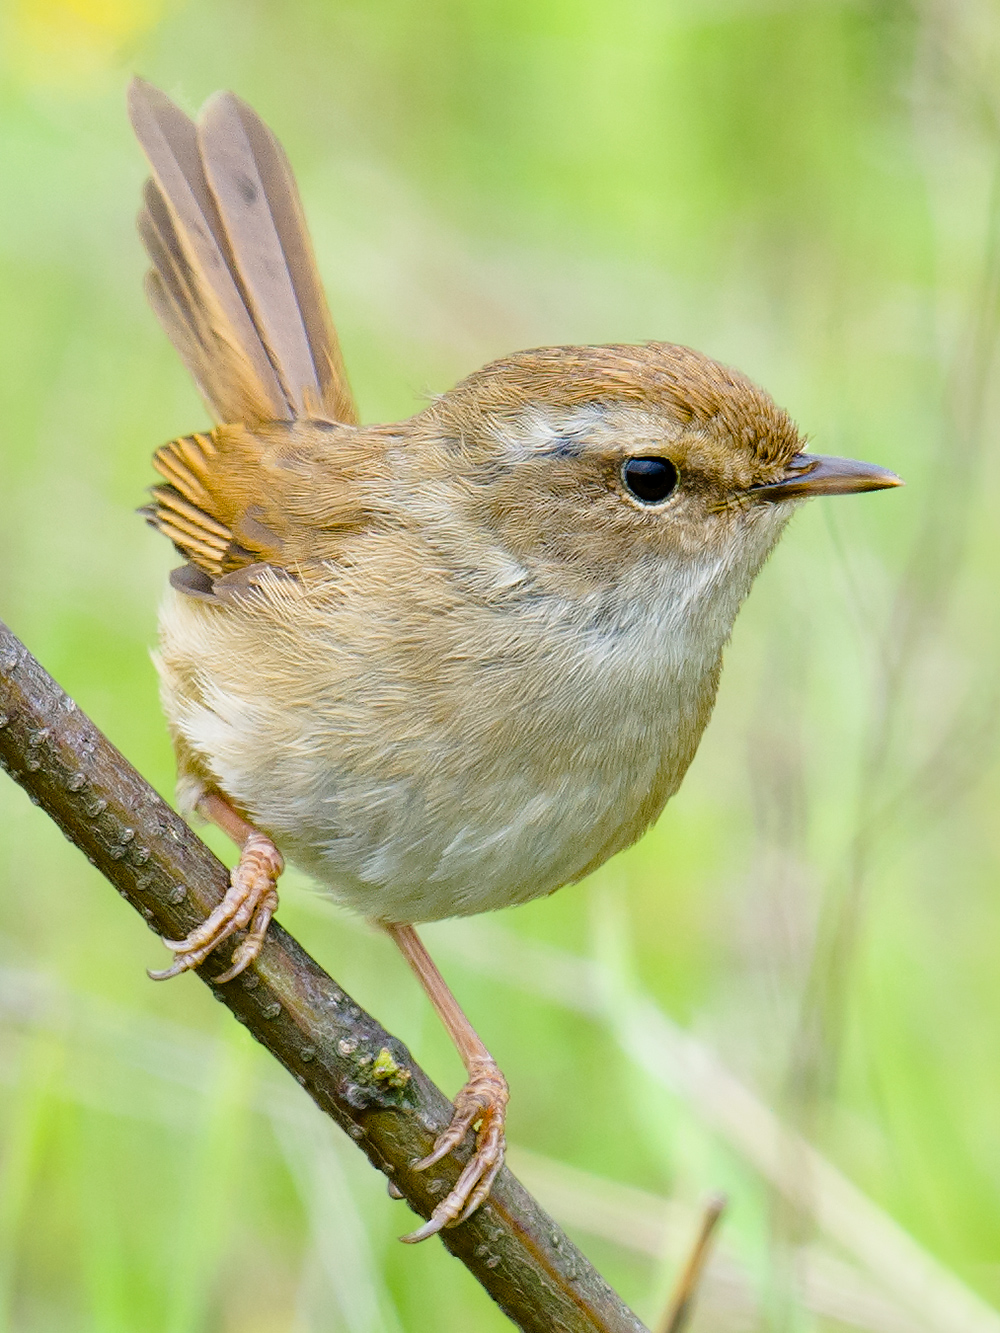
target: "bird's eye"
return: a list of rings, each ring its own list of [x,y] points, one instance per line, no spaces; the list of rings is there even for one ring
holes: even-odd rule
[[[660,457],[633,457],[626,460],[622,467],[622,479],[629,492],[642,503],[652,505],[666,500],[678,485],[678,469],[670,460]]]

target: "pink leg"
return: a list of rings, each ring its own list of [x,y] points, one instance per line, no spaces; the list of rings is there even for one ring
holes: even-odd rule
[[[429,1221],[402,1240],[413,1244],[468,1218],[484,1201],[503,1163],[505,1150],[504,1122],[509,1093],[506,1080],[456,1000],[411,925],[384,925],[417,977],[455,1045],[470,1077],[454,1101],[455,1112],[450,1124],[437,1139],[431,1153],[415,1165],[415,1170],[424,1170],[441,1160],[458,1145],[470,1128],[477,1124],[476,1152],[462,1172],[452,1191],[435,1209]]]
[[[241,848],[239,862],[232,872],[230,886],[223,899],[204,922],[181,941],[164,940],[165,945],[175,953],[175,960],[169,968],[148,974],[155,980],[163,980],[199,966],[221,942],[237,931],[247,928],[247,935],[234,951],[230,968],[214,980],[216,985],[228,982],[244,970],[260,953],[269,923],[277,907],[276,881],[284,867],[283,859],[273,842],[239,815],[220,793],[206,793],[198,803],[199,812],[229,835]]]

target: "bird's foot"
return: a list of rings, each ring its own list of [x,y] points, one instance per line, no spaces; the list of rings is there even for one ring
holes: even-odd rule
[[[164,939],[163,943],[176,955],[168,969],[148,972],[153,980],[163,980],[200,966],[214,949],[232,934],[248,927],[246,936],[233,952],[230,968],[212,981],[217,985],[230,981],[244,970],[260,953],[268,926],[278,904],[276,882],[284,867],[283,858],[274,843],[264,835],[254,831],[246,839],[237,865],[232,872],[230,886],[222,900],[201,925],[192,930],[185,939],[178,941]]]
[[[466,1165],[451,1192],[436,1206],[430,1219],[414,1232],[401,1238],[408,1243],[417,1243],[435,1234],[445,1227],[457,1225],[470,1217],[486,1198],[503,1163],[506,1145],[504,1132],[506,1111],[509,1095],[506,1079],[492,1058],[486,1057],[473,1062],[468,1081],[455,1098],[453,1118],[446,1130],[438,1137],[430,1154],[416,1163],[413,1169],[423,1171],[440,1161],[460,1143],[469,1129],[478,1124],[475,1153]]]

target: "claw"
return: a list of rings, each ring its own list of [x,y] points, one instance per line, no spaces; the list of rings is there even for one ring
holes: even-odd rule
[[[432,1218],[427,1221],[418,1229],[401,1237],[401,1241],[408,1244],[416,1244],[436,1234],[441,1230],[443,1223],[437,1220],[434,1214]]]
[[[505,1137],[501,1134],[498,1146],[492,1164],[480,1179],[463,1211],[452,1225],[458,1225],[465,1221],[475,1212],[488,1196],[495,1180],[504,1162],[505,1148]]]
[[[256,958],[261,950],[268,926],[277,907],[278,899],[272,881],[272,887],[261,899],[254,912],[247,937],[234,950],[229,969],[214,979],[214,985],[225,984],[244,971]]]
[[[503,1163],[505,1150],[504,1122],[509,1093],[505,1078],[493,1060],[482,1060],[470,1073],[470,1079],[455,1098],[455,1113],[450,1124],[437,1139],[430,1154],[414,1164],[413,1169],[421,1172],[439,1161],[461,1142],[469,1128],[478,1123],[475,1153],[466,1165],[452,1190],[435,1208],[430,1219],[415,1231],[400,1238],[407,1243],[417,1243],[448,1227],[457,1225],[471,1216],[486,1198]]]
[[[226,894],[210,915],[183,940],[166,940],[162,942],[176,955],[171,966],[161,971],[148,971],[153,980],[164,980],[200,966],[218,945],[235,933],[249,926],[248,934],[233,953],[230,967],[213,981],[216,985],[225,983],[241,973],[260,953],[268,926],[278,904],[275,882],[284,867],[283,859],[271,840],[254,831],[246,840]]]
[[[214,985],[223,985],[234,979],[244,971],[259,953],[260,949],[259,943],[256,951],[246,950],[246,940],[235,949],[232,956],[232,963],[229,969],[212,979]]]
[[[178,975],[187,969],[186,964],[182,961],[175,961],[170,967],[160,970],[147,969],[147,976],[154,981],[166,980]]]

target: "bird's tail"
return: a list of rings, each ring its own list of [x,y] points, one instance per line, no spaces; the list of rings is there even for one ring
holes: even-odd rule
[[[153,85],[136,78],[129,88],[129,113],[152,170],[137,223],[152,266],[147,278],[147,296],[219,423],[291,420],[305,415],[356,424],[357,415],[316,265],[294,178],[279,142],[251,108],[230,93],[218,93],[206,103],[197,125]]]

